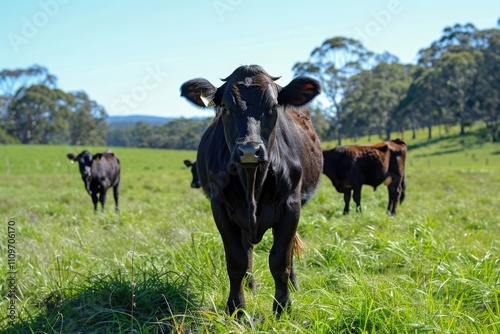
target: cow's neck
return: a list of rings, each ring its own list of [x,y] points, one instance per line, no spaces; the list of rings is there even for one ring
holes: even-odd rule
[[[262,193],[263,185],[266,178],[269,166],[267,165],[262,165],[257,168],[251,168],[241,169],[240,171],[243,175],[242,181],[244,180],[246,196],[248,224],[249,240],[252,243],[256,243],[260,241],[257,234],[258,230],[257,221],[257,209],[260,197]]]

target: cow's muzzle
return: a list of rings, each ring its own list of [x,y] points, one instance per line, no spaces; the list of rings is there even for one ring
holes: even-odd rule
[[[239,163],[243,166],[249,166],[258,164],[267,161],[267,155],[265,147],[262,143],[246,143],[239,145],[236,149],[237,156]]]

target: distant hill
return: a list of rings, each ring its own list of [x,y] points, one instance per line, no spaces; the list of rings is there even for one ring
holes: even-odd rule
[[[147,123],[151,125],[162,125],[177,118],[169,117],[150,116],[144,115],[130,115],[128,116],[108,116],[107,121],[108,125],[113,128],[121,128],[134,127],[137,122],[143,122]]]

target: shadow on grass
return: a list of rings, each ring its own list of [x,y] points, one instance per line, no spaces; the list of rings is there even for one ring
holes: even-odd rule
[[[136,276],[135,284],[119,272],[115,275],[99,275],[90,277],[80,286],[67,289],[62,293],[53,293],[40,303],[39,308],[42,312],[10,327],[4,329],[1,333],[143,333],[162,333],[177,332],[183,328],[190,328],[194,320],[193,310],[199,309],[199,302],[190,295],[188,277],[173,273],[157,273],[143,272]]]
[[[465,150],[461,148],[458,149],[452,149],[444,150],[433,152],[428,153],[416,154],[415,157],[420,157],[418,158],[425,157],[438,156],[443,155],[457,153],[462,152]]]
[[[483,132],[479,129],[480,130],[470,130],[463,134],[442,134],[418,143],[408,145],[408,149],[416,149],[421,148],[435,144],[452,140],[456,140],[456,143],[466,147],[477,145],[481,145],[489,141],[488,140]]]

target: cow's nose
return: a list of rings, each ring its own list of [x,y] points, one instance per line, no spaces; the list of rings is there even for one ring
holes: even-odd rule
[[[262,144],[251,143],[253,144],[248,144],[240,145],[237,150],[238,155],[240,160],[240,163],[245,164],[253,164],[257,163],[263,158],[264,154],[264,148]]]

